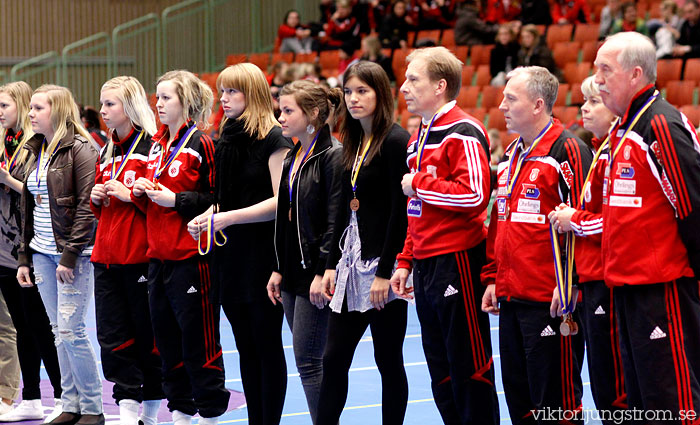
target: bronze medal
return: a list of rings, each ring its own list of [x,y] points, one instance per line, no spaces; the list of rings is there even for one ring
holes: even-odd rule
[[[109,207],[110,203],[110,198],[109,196],[104,200],[103,204],[105,207]]]
[[[292,219],[292,209],[290,206],[288,214],[288,218],[291,223]]]
[[[37,205],[41,205],[42,201],[41,195],[37,195],[36,198],[36,203]]]
[[[506,207],[506,218],[508,218],[510,214],[510,207],[508,204]]]
[[[10,188],[9,186],[4,186],[5,193],[9,193],[11,189]]]
[[[572,336],[578,334],[578,327],[576,323],[572,318],[571,314],[566,314],[562,316],[562,322],[560,325],[560,331],[561,335],[566,337],[570,335]]]
[[[358,211],[360,206],[359,200],[357,198],[353,198],[350,202],[350,209],[353,211]]]
[[[563,320],[559,327],[560,331],[560,334],[565,337],[569,336],[571,332],[571,330],[569,324],[566,320]]]

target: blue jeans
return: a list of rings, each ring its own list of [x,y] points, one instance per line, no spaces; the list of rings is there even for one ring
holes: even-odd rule
[[[317,413],[320,390],[323,374],[323,355],[327,341],[328,321],[331,309],[327,306],[320,310],[311,303],[309,299],[286,291],[282,291],[282,299],[285,315],[293,335],[293,348],[297,367],[305,394],[312,420],[315,421]]]
[[[87,309],[94,290],[93,267],[88,256],[80,256],[73,271],[75,276],[72,284],[64,283],[58,284],[56,277],[56,270],[61,256],[35,253],[33,257],[35,280],[48,315],[55,339],[61,376],[63,412],[96,415],[103,413],[102,396],[102,385],[97,366],[96,356],[86,331],[86,323]]]

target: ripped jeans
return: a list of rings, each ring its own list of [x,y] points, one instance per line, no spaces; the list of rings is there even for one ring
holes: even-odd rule
[[[101,379],[99,375],[95,353],[86,331],[86,315],[94,289],[93,267],[89,256],[80,256],[73,271],[75,276],[72,284],[57,283],[56,270],[61,256],[33,253],[35,280],[51,324],[55,339],[61,376],[63,412],[97,415],[103,413]]]

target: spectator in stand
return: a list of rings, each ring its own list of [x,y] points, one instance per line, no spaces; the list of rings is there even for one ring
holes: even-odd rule
[[[530,24],[522,27],[520,42],[520,50],[518,53],[518,66],[540,66],[546,68],[557,77],[560,82],[564,80],[561,72],[557,67],[553,58],[552,52],[541,37],[537,28],[535,25]]]
[[[496,44],[490,55],[490,72],[492,77],[491,86],[504,86],[506,81],[505,77],[507,73],[517,67],[518,54],[520,46],[514,36],[513,30],[511,24],[502,24],[499,28],[496,38]]]
[[[622,19],[619,19],[614,22],[610,31],[610,34],[614,34],[620,32],[626,32],[633,31],[638,32],[644,35],[648,35],[646,20],[637,17],[637,8],[635,2],[626,2],[621,6],[623,15]]]
[[[548,25],[552,24],[552,18],[550,12],[550,3],[546,0],[522,0],[521,7],[521,15],[519,20],[525,25],[531,24],[538,25]]]
[[[309,53],[312,51],[313,38],[311,36],[311,30],[301,25],[298,11],[294,10],[289,10],[286,14],[283,22],[278,29],[278,37],[280,41],[280,52]]]
[[[336,3],[336,10],[324,26],[325,35],[321,41],[321,48],[327,50],[334,50],[339,49],[344,45],[358,48],[360,43],[360,27],[357,19],[352,14],[352,5],[350,0],[338,0]]]
[[[382,43],[383,47],[395,49],[407,47],[407,42],[408,32],[414,29],[414,21],[407,13],[407,6],[404,0],[399,0],[394,3],[391,14],[387,15],[383,20],[378,30],[380,39]]]
[[[521,10],[521,5],[519,1],[515,0],[487,0],[486,9],[484,15],[484,21],[491,23],[503,24],[520,18]]]
[[[363,39],[361,45],[361,56],[360,60],[370,61],[379,64],[385,72],[391,82],[395,82],[396,78],[393,72],[391,58],[384,55],[381,50],[382,46],[379,40],[376,36],[368,36]]]
[[[700,57],[700,5],[697,0],[687,0],[683,7],[683,13],[685,20],[680,30],[680,36],[673,50],[673,57],[689,58]]]
[[[678,4],[673,0],[664,0],[659,6],[661,19],[650,19],[647,23],[647,28],[651,37],[652,35],[656,45],[657,51],[656,55],[657,59],[671,57],[676,41],[680,36],[680,31],[684,21],[678,15]]]
[[[107,143],[107,137],[105,132],[101,128],[101,124],[98,112],[94,108],[87,106],[80,109],[80,117],[82,122],[92,137],[96,145],[96,149],[102,148]]]
[[[599,38],[602,39],[609,35],[613,24],[617,19],[622,19],[623,15],[622,16],[621,0],[608,0],[607,4],[605,5],[601,11],[599,31]]]
[[[457,12],[457,21],[455,25],[455,42],[459,45],[466,45],[489,44],[493,43],[498,29],[498,24],[487,23],[480,16],[479,4],[468,0],[461,4]]]
[[[419,14],[419,25],[420,29],[442,29],[453,28],[455,24],[455,7],[457,3],[457,0],[417,0],[417,5],[420,9]]]
[[[369,7],[368,12],[368,19],[370,31],[372,33],[378,33],[380,29],[383,20],[390,12],[388,11],[392,10],[392,2],[389,0],[372,0]]]
[[[411,115],[408,119],[405,127],[408,133],[412,135],[420,128],[421,122],[422,120],[420,116],[416,115]]]
[[[590,9],[585,0],[557,0],[552,3],[551,9],[552,19],[555,24],[577,24],[590,22]]]
[[[355,54],[355,48],[349,45],[345,45],[341,47],[339,54],[339,62],[338,71],[340,77],[349,66],[358,60]]]

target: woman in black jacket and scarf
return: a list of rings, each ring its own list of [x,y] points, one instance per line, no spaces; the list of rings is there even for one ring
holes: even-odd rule
[[[314,306],[310,299],[321,294],[321,285],[331,241],[340,192],[339,179],[341,146],[333,141],[326,121],[340,103],[342,94],[339,89],[329,89],[308,81],[296,81],[285,86],[280,93],[281,114],[279,118],[285,136],[298,138],[299,142],[285,159],[277,208],[275,239],[277,267],[268,284],[268,294],[273,304],[282,301],[289,326],[292,330],[295,358],[311,415],[314,422],[317,411],[322,374],[322,362],[326,339],[329,310],[326,306]]]
[[[242,383],[246,399],[249,424],[279,424],[286,393],[287,373],[281,335],[283,315],[282,306],[274,306],[267,301],[266,283],[274,267],[273,234],[278,185],[284,157],[293,145],[290,140],[284,137],[274,116],[269,87],[261,70],[249,62],[231,66],[222,71],[217,80],[222,106],[226,117],[215,152],[215,170],[214,205],[206,212],[188,223],[188,229],[195,239],[199,239],[201,253],[213,248],[212,280],[219,290],[223,309],[231,325],[239,355]],[[222,229],[228,238],[227,243],[223,243]]]

